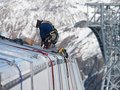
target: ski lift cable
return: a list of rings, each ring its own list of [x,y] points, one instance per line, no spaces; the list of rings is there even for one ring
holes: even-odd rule
[[[22,90],[22,74],[20,68],[17,66],[18,65],[13,62],[3,58],[0,58],[0,61],[3,61],[8,62],[8,66],[9,64],[13,64],[13,66],[14,66],[18,69],[20,80],[20,84],[21,82],[20,86],[20,90]]]

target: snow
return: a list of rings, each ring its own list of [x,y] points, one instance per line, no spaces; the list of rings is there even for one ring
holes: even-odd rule
[[[87,19],[87,14],[86,16],[87,11],[87,7],[85,5],[86,2],[91,3],[101,2],[108,3],[111,1],[109,0],[51,0],[53,1],[47,0],[7,0],[3,2],[2,0],[0,2],[0,7],[4,7],[5,10],[1,11],[1,15],[5,16],[3,17],[0,16],[1,21],[0,22],[1,30],[0,28],[1,34],[2,32],[4,36],[12,38],[11,35],[11,30],[16,32],[17,34],[18,32],[17,38],[21,38],[25,37],[32,38],[36,38],[36,40],[39,40],[39,36],[35,37],[39,30],[38,30],[34,27],[35,25],[35,21],[38,19],[43,19],[51,21],[55,26],[57,28],[60,35],[59,41],[58,41],[57,45],[59,46],[60,43],[66,38],[74,35],[74,39],[69,42],[67,46],[65,46],[70,54],[76,54],[76,56],[80,56],[81,53],[84,59],[91,56],[100,53],[98,54],[102,54],[100,52],[99,46],[96,39],[94,35],[92,34],[86,38],[86,37],[90,32],[91,34],[91,30],[87,28],[74,28],[74,24],[77,22],[84,20],[86,21]],[[90,12],[93,12],[93,10],[91,7]],[[68,31],[64,31],[66,30],[67,27],[68,29]],[[7,30],[7,34],[6,32]]]
[[[63,34],[59,34],[61,35],[60,38],[61,36],[60,41],[61,41],[67,37],[70,36],[75,35],[75,37],[78,37],[76,39],[72,40],[66,48],[67,48],[68,52],[71,52],[71,54],[75,54],[76,52],[76,56],[78,57],[82,56],[83,60],[85,60],[89,57],[91,57],[95,54],[97,54],[101,53],[99,47],[97,40],[95,36],[90,29],[86,27],[87,28],[76,28],[74,31],[70,30],[72,31],[67,31],[63,33],[62,31],[61,33]],[[89,35],[91,32],[92,34],[89,36]],[[72,44],[70,43],[74,43],[74,45]],[[75,51],[74,50],[75,48]]]

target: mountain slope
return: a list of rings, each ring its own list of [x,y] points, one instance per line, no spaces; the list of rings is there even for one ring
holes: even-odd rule
[[[1,21],[0,25],[1,27],[0,32],[1,30],[3,35],[4,33],[3,31],[7,32],[7,36],[5,32],[5,36],[9,37],[10,38],[23,37],[23,36],[27,37],[32,38],[36,35],[35,34],[36,29],[33,27],[32,26],[35,20],[38,19],[43,19],[50,20],[55,26],[58,30],[60,34],[60,38],[58,44],[60,48],[61,46],[61,45],[68,49],[68,52],[72,54],[73,55],[77,54],[77,56],[81,56],[82,55],[84,59],[91,55],[91,56],[97,53],[100,53],[99,47],[97,42],[93,34],[88,34],[92,32],[87,28],[74,28],[74,24],[79,21],[84,20],[86,20],[86,13],[82,12],[81,9],[81,8],[86,6],[80,5],[85,3],[85,0],[82,1],[84,2],[79,2],[79,0],[77,0],[71,1],[73,0],[66,1],[62,1],[62,0],[58,2],[57,0],[49,1],[51,0],[41,0],[43,1],[35,0],[18,0],[20,1],[12,0],[8,0],[6,3],[4,0],[4,2],[0,4],[1,7],[0,8],[1,13],[0,17]],[[62,45],[64,44],[63,41],[66,37],[67,38],[69,39],[69,37],[72,37],[70,41],[69,40],[68,45]],[[94,52],[90,51],[94,49],[92,49],[93,47],[96,52],[92,53]],[[71,44],[74,43],[74,45]],[[88,40],[87,38],[88,36]],[[73,39],[75,40],[72,40]],[[88,49],[90,50],[87,50]]]
[[[51,0],[53,1],[49,0],[0,0],[0,26],[0,34],[9,38],[21,38],[26,37],[33,38],[37,41],[40,39],[38,34],[37,36],[36,33],[37,29],[32,26],[35,25],[35,21],[38,19],[43,19],[51,21],[55,26],[58,30],[60,36],[59,40],[57,44],[57,47],[62,47],[66,48],[70,56],[77,58],[78,62],[80,68],[82,73],[84,73],[83,77],[84,79],[84,76],[88,75],[88,78],[93,74],[100,71],[101,67],[102,67],[103,61],[100,49],[96,38],[94,34],[89,28],[85,27],[86,26],[87,14],[87,8],[84,4],[87,2],[92,3],[104,2],[109,4],[110,0]],[[112,0],[112,2],[116,1],[118,0]],[[95,63],[97,66],[94,66]],[[98,64],[96,64],[97,61]],[[94,69],[92,68],[95,67]]]

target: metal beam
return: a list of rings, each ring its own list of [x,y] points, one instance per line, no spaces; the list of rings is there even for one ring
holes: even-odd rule
[[[88,14],[88,19],[87,24],[88,22],[88,27],[90,27],[92,29],[96,28],[96,30],[94,30],[97,38],[98,38],[99,43],[100,45],[100,41],[102,45],[101,50],[103,53],[103,55],[105,63],[104,75],[102,85],[101,90],[120,90],[120,48],[119,50],[120,46],[120,3],[86,3],[88,10],[87,9],[89,15],[89,12],[90,14],[89,16]],[[97,30],[98,26],[101,29]]]

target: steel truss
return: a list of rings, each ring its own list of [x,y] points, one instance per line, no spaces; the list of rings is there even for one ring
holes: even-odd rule
[[[104,59],[105,63],[104,74],[102,82],[101,90],[120,90],[120,4],[108,3],[107,4],[103,3],[95,4],[97,3],[87,3],[88,19],[87,25],[92,29],[96,36],[99,42],[100,46]]]

